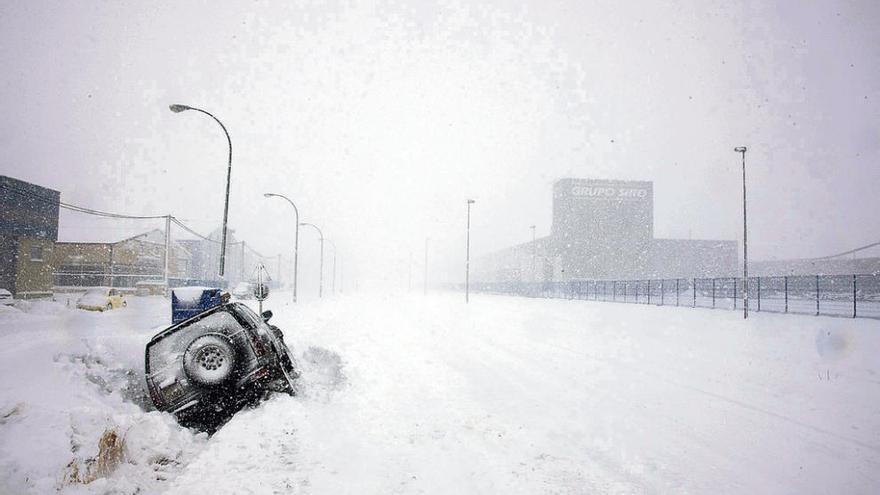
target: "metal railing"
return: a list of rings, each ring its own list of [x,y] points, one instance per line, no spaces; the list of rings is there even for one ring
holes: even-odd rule
[[[590,280],[559,282],[479,282],[471,284],[471,290],[475,292],[545,298],[552,298],[725,309],[742,309],[743,278],[723,278],[658,279],[650,280]],[[855,318],[859,317],[880,319],[880,274],[856,274],[852,275],[824,275],[749,277],[749,311],[820,315]]]

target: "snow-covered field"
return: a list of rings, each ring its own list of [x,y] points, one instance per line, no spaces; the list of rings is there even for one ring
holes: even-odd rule
[[[179,428],[171,417],[144,407],[142,387],[143,346],[158,327],[170,320],[167,299],[129,297],[129,308],[101,314],[73,310],[55,302],[21,303],[18,309],[0,308],[0,493],[270,493],[879,493],[880,484],[880,325],[877,321],[759,314],[744,322],[736,312],[475,295],[466,307],[460,295],[347,296],[293,306],[280,292],[266,303],[301,360],[303,393],[297,397],[277,396],[255,409],[242,411],[212,438]],[[116,432],[119,463],[92,461],[106,432]]]

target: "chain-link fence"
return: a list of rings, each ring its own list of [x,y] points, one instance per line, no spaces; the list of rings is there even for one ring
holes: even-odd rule
[[[546,298],[557,298],[647,304],[742,310],[743,278],[694,278],[688,279],[578,281],[533,283],[523,282],[471,283],[471,291],[476,292]],[[748,282],[749,311],[805,314],[850,317],[880,318],[880,274],[861,274],[857,275],[828,275],[749,277]]]

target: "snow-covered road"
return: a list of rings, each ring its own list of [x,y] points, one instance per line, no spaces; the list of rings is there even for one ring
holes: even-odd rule
[[[284,294],[275,294],[268,304],[300,358],[304,373],[300,397],[277,396],[260,407],[240,413],[211,439],[179,429],[165,414],[145,413],[131,403],[130,393],[101,392],[95,382],[120,390],[126,381],[112,382],[122,369],[141,364],[142,346],[168,302],[158,298],[138,300],[122,311],[93,316],[59,309],[54,316],[0,314],[0,343],[4,352],[0,430],[0,484],[39,493],[46,486],[93,493],[116,487],[123,492],[224,493],[877,493],[880,486],[880,325],[875,321],[759,314],[744,323],[736,312],[475,295],[466,307],[458,294],[431,296],[349,296],[292,306]],[[94,455],[101,430],[115,423],[126,435],[126,463],[111,475],[86,486],[61,483],[65,462],[75,455]],[[58,389],[68,414],[52,411],[51,388]],[[58,359],[58,354],[103,357],[100,367],[84,359]],[[104,378],[77,385],[70,379],[87,375],[85,368]],[[46,363],[20,357],[23,350],[37,349]],[[50,370],[17,376],[11,366]],[[17,446],[30,436],[43,439],[44,445]]]

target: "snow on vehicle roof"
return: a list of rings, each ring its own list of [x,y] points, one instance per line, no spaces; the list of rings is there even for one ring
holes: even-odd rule
[[[185,302],[198,303],[201,298],[204,291],[219,290],[217,287],[179,287],[177,288],[173,288],[172,291],[177,300],[182,303]]]

